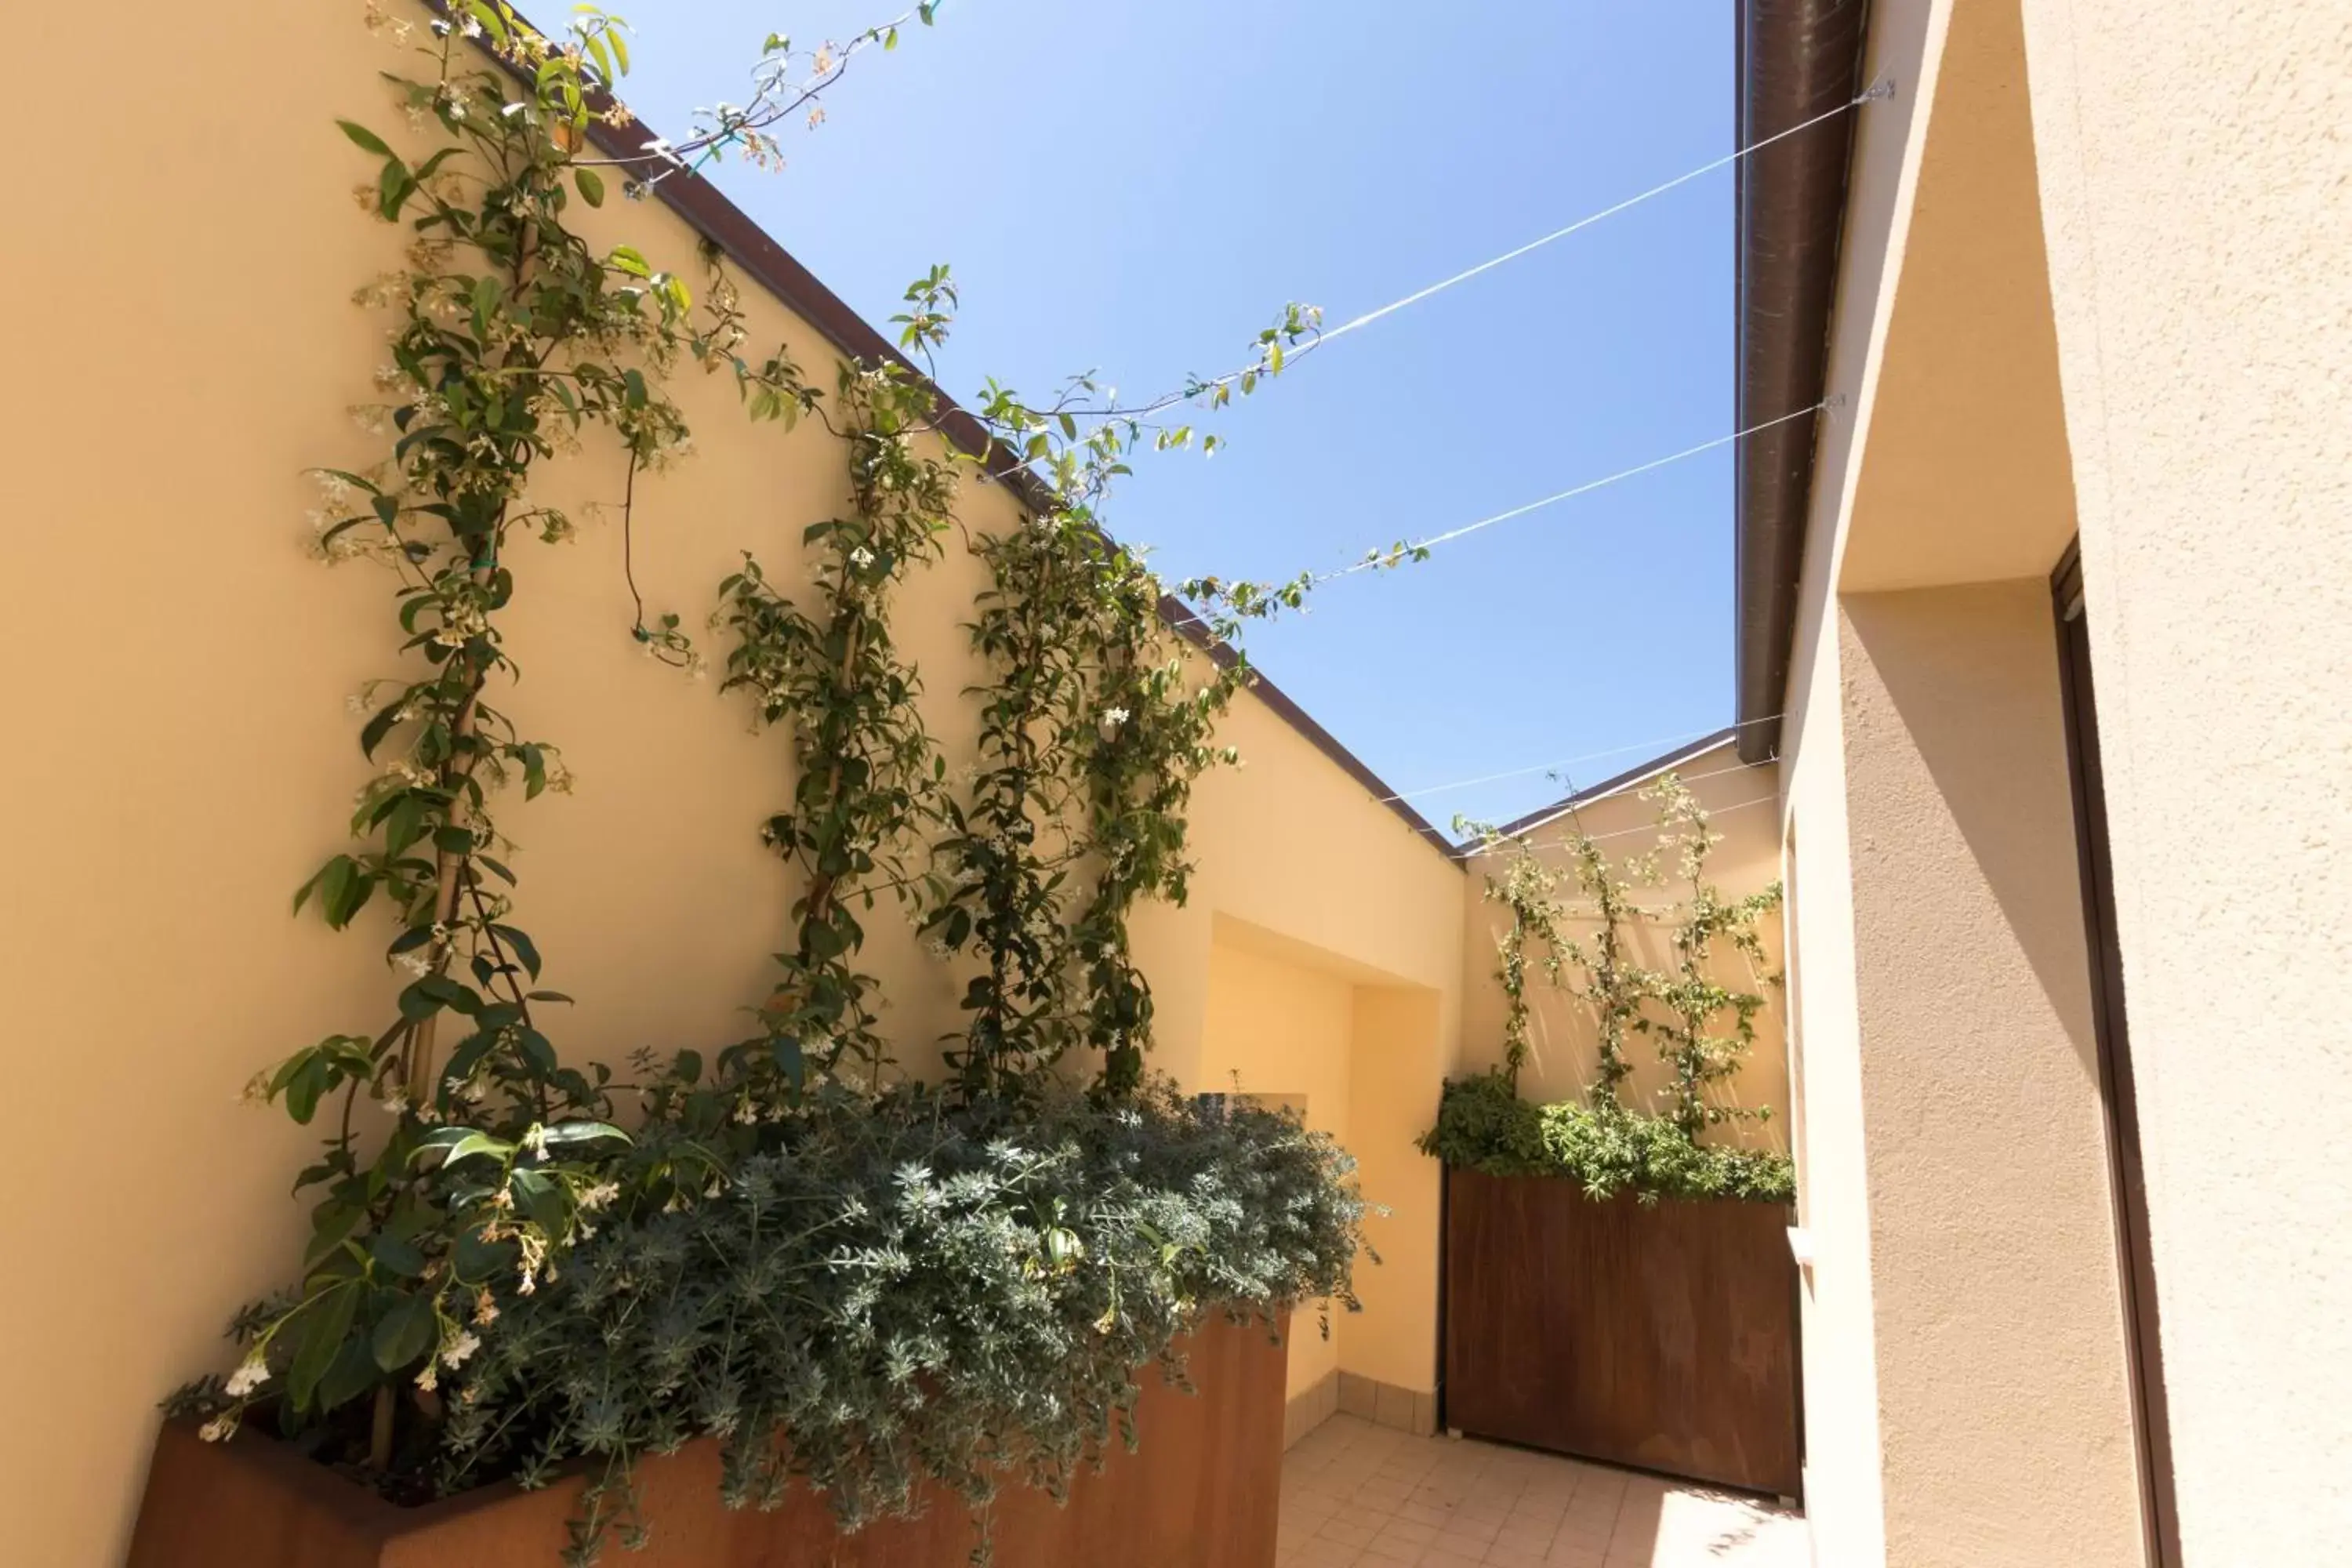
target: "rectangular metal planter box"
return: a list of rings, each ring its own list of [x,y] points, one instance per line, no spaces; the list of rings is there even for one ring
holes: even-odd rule
[[[1447,1173],[1445,1423],[1463,1433],[1783,1496],[1800,1495],[1801,1455],[1797,1380],[1796,1268],[1788,1244],[1784,1205],[1732,1201],[1640,1203],[1628,1194],[1596,1204],[1568,1180],[1537,1177],[1497,1178],[1456,1169]]]
[[[1244,1327],[1214,1319],[1189,1342],[1192,1396],[1145,1372],[1137,1417],[1141,1447],[1131,1455],[1116,1444],[1101,1474],[1081,1471],[1065,1508],[1040,1491],[1007,1487],[992,1509],[996,1561],[1005,1568],[1273,1568],[1280,1477],[1286,1354],[1262,1325]],[[191,1423],[169,1422],[162,1428],[127,1568],[557,1568],[581,1481],[527,1493],[504,1483],[419,1508],[404,1509],[254,1433],[220,1445],[201,1442]],[[727,1510],[719,1500],[719,1450],[707,1439],[638,1468],[652,1539],[641,1553],[609,1543],[604,1561],[615,1568],[962,1568],[977,1538],[971,1512],[957,1498],[940,1495],[919,1520],[880,1521],[850,1537],[838,1534],[825,1501],[798,1485],[777,1510]]]

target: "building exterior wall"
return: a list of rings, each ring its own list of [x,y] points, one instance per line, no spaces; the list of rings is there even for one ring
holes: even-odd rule
[[[0,692],[12,745],[0,805],[18,826],[0,919],[0,985],[12,1001],[0,1068],[41,1110],[12,1120],[0,1239],[15,1286],[0,1302],[0,1339],[18,1349],[0,1457],[7,1558],[49,1568],[102,1568],[120,1560],[163,1394],[223,1360],[222,1325],[298,1262],[304,1211],[286,1195],[311,1134],[234,1103],[254,1068],[390,1006],[374,931],[337,935],[287,913],[290,891],[342,843],[343,804],[366,775],[344,698],[399,665],[386,581],[364,564],[327,571],[304,556],[307,468],[365,458],[345,406],[371,400],[382,325],[347,302],[352,289],[397,264],[397,233],[354,210],[349,192],[373,171],[332,127],[339,115],[396,127],[375,73],[401,63],[359,26],[359,5],[278,5],[236,26],[194,26],[158,0],[127,0],[103,24],[53,16],[17,38],[17,107],[26,123],[71,129],[72,156],[28,160],[12,193],[20,312],[2,390],[0,574],[18,588],[12,631],[23,654]],[[637,655],[615,531],[592,527],[570,546],[520,545],[510,646],[528,676],[509,703],[527,731],[562,745],[579,792],[504,808],[523,882],[519,910],[576,1005],[558,1037],[567,1054],[618,1059],[638,1046],[708,1047],[739,1038],[787,917],[790,883],[754,830],[790,792],[782,740],[747,733],[743,709]],[[1191,909],[1150,911],[1136,933],[1161,1005],[1161,1067],[1202,1088],[1213,910],[1229,910],[1423,992],[1415,1047],[1439,1061],[1458,1038],[1461,872],[1267,707],[1244,696],[1225,728],[1248,764],[1203,782],[1193,817],[1201,869]],[[639,486],[635,569],[651,608],[698,622],[745,547],[790,581],[803,526],[846,503],[843,460],[820,428],[750,427],[730,388],[686,369],[672,383],[698,432],[698,458]],[[952,539],[946,562],[907,587],[896,625],[927,680],[927,716],[954,766],[971,754],[966,620],[978,570]],[[878,912],[867,957],[894,1004],[887,1021],[916,1070],[956,1020],[957,976],[929,963],[904,924]],[[662,205],[614,203],[582,226],[697,279],[696,237]],[[137,113],[93,112],[98,49],[125,38],[171,39],[172,68],[142,74]],[[835,351],[776,301],[746,290],[753,342],[782,341],[820,382]],[[591,445],[587,457],[549,466],[541,494],[554,500],[616,500],[618,455]],[[1004,526],[1012,501],[992,486],[961,498],[968,526]]]
[[[2197,1567],[2335,1561],[2352,1522],[2352,1174],[2333,1156],[2352,1112],[2342,988],[2352,962],[2352,15],[2342,3],[2239,7],[2106,0],[2025,0],[2024,17],[2065,416],[2071,432],[2132,1061],[2135,1068],[2183,1557]]]
[[[1674,770],[1710,814],[1710,828],[1722,838],[1710,856],[1707,879],[1726,896],[1736,899],[1763,890],[1780,879],[1776,765],[1743,766],[1727,742],[1683,761]],[[1723,943],[1714,971],[1726,985],[1762,993],[1767,1002],[1756,1019],[1756,1042],[1739,1076],[1724,1088],[1723,1103],[1771,1110],[1771,1120],[1731,1124],[1710,1134],[1754,1146],[1787,1151],[1788,1079],[1781,994],[1768,977],[1780,969],[1780,918],[1760,921],[1768,962],[1763,974]],[[1465,918],[1463,1066],[1473,1072],[1501,1065],[1507,1008],[1496,973],[1497,945],[1510,926],[1507,908],[1487,895],[1487,878],[1500,878],[1507,851],[1470,857],[1463,896]],[[1521,835],[1561,878],[1555,894],[1570,910],[1561,929],[1570,939],[1583,940],[1599,928],[1575,887],[1570,834],[1580,826],[1620,870],[1656,848],[1656,806],[1632,786],[1578,806],[1574,822],[1564,816]],[[1530,1012],[1528,1062],[1520,1081],[1522,1097],[1538,1101],[1582,1100],[1597,1067],[1595,1021],[1587,1006],[1531,974],[1526,990]],[[1629,1102],[1643,1110],[1662,1110],[1670,1100],[1671,1069],[1643,1039],[1635,1038],[1631,1054],[1635,1068],[1625,1088]],[[1666,925],[1643,920],[1632,931],[1631,946],[1639,963],[1663,968],[1673,963]],[[1687,895],[1668,856],[1657,879],[1635,889],[1635,901],[1657,907]]]
[[[2074,528],[2068,434],[2057,391],[2021,19],[2014,0],[1960,5],[1916,2],[1874,6],[1865,76],[1896,82],[1896,96],[1859,118],[1828,388],[1843,398],[1821,434],[1782,743],[1802,1218],[1814,1249],[1804,1300],[1809,1510],[1820,1564],[2137,1563],[2142,1552],[2131,1417],[2047,579]]]
[[[1204,1088],[1255,1095],[1298,1109],[1309,1127],[1347,1141],[1354,1023],[1354,988],[1340,977],[1230,942],[1218,942],[1211,950],[1203,1060],[1198,1082]],[[1299,1309],[1301,1331],[1291,1337],[1286,1394],[1294,1399],[1339,1370],[1339,1341],[1315,1331],[1315,1306]]]
[[[2140,1561],[2137,1485],[2105,1136],[2049,588],[2033,580],[1845,596],[1839,634],[1854,942],[1887,1561],[1906,1565],[2137,1565]]]

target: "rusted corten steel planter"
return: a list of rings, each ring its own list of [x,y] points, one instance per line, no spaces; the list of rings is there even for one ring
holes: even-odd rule
[[[1796,1274],[1782,1204],[1729,1201],[1640,1203],[1629,1194],[1594,1203],[1570,1180],[1448,1171],[1445,1257],[1445,1424],[1463,1433],[1788,1497],[1800,1495],[1801,1454],[1797,1381]]]
[[[1065,1508],[1039,1491],[1007,1488],[991,1511],[997,1562],[1004,1568],[1271,1568],[1275,1561],[1286,1354],[1264,1328],[1218,1321],[1206,1324],[1190,1342],[1191,1396],[1146,1372],[1138,1416],[1141,1449],[1130,1454],[1116,1445],[1101,1474],[1079,1474]],[[278,1444],[252,1433],[223,1445],[201,1442],[192,1423],[167,1422],[159,1439],[127,1568],[557,1568],[582,1483],[578,1479],[533,1493],[501,1484],[419,1508],[403,1509]],[[719,1500],[719,1450],[707,1439],[638,1467],[651,1540],[641,1553],[609,1543],[605,1560],[615,1568],[962,1568],[976,1538],[970,1509],[944,1493],[916,1521],[882,1521],[850,1537],[838,1534],[825,1500],[798,1485],[778,1510],[727,1510]]]

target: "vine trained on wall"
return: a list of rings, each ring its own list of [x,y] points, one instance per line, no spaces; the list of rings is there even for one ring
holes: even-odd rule
[[[1361,1210],[1337,1147],[1267,1112],[1208,1116],[1148,1079],[1152,1000],[1127,929],[1139,904],[1188,893],[1187,810],[1196,779],[1232,755],[1213,731],[1249,669],[1233,645],[1246,622],[1299,605],[1312,582],[1181,584],[1224,658],[1187,647],[1161,614],[1167,586],[1102,529],[1099,506],[1137,450],[1193,447],[1194,430],[1160,416],[1184,402],[1219,408],[1279,371],[1317,315],[1294,305],[1255,338],[1243,371],[1123,407],[1080,377],[1041,407],[992,383],[978,411],[982,449],[948,439],[934,361],[957,300],[944,267],[908,289],[897,359],[841,363],[828,393],[782,353],[748,355],[744,308],[714,249],[703,298],[629,245],[593,246],[570,225],[575,214],[730,152],[773,163],[772,125],[809,106],[859,49],[895,47],[898,23],[811,52],[769,38],[750,109],[715,110],[688,143],[606,157],[597,140],[632,122],[614,90],[630,64],[625,25],[586,5],[560,40],[533,32],[503,0],[462,0],[420,27],[370,3],[368,25],[430,66],[392,81],[421,156],[354,120],[338,123],[375,168],[360,205],[404,234],[404,264],[359,294],[393,318],[379,404],[355,412],[387,447],[374,468],[320,470],[320,550],[394,573],[404,674],[363,692],[361,747],[378,771],[358,795],[352,837],[295,895],[338,931],[389,909],[397,995],[380,1027],[327,1037],[257,1076],[249,1094],[331,1130],[297,1189],[317,1193],[300,1281],[237,1316],[236,1371],[189,1385],[170,1405],[223,1439],[255,1408],[399,1497],[601,1455],[572,1554],[589,1563],[614,1522],[634,1530],[634,1456],[696,1433],[755,1432],[833,1491],[847,1520],[914,1507],[922,1473],[983,1497],[989,1452],[1020,1453],[1051,1484],[1089,1456],[1136,1393],[1130,1375],[1207,1303],[1262,1310],[1347,1290]],[[687,458],[694,439],[667,381],[685,364],[732,381],[751,420],[823,425],[847,460],[847,507],[803,529],[802,562],[780,577],[747,551],[711,621],[733,637],[719,686],[786,739],[793,793],[758,833],[793,874],[791,926],[751,1039],[637,1061],[630,1078],[558,1051],[539,945],[520,923],[510,845],[493,816],[503,793],[572,789],[560,748],[524,732],[502,705],[516,672],[502,638],[524,540],[570,538],[573,520],[530,493],[541,465],[608,435],[625,465],[617,509],[626,539],[641,476]],[[988,577],[969,630],[982,668],[978,760],[954,779],[921,718],[921,677],[892,635],[891,609],[909,574],[943,557],[961,482],[983,469],[1021,499],[1020,526],[967,536]],[[944,1087],[898,1081],[880,982],[860,963],[871,913],[885,897],[904,904],[941,960],[974,967]],[[835,1307],[786,1342],[761,1300],[628,1350],[611,1293],[676,1268],[769,1275]],[[912,1312],[970,1275],[956,1260],[984,1233],[1005,1273],[959,1354]],[[703,658],[672,613],[647,618],[641,599],[631,633],[652,657],[699,673]],[[1008,1388],[988,1370],[1008,1345],[1065,1343],[1058,1360]],[[787,1236],[759,1218],[784,1193],[835,1215]],[[730,1455],[730,1496],[768,1495],[781,1474]],[[1072,1054],[1097,1064],[1079,1096]]]

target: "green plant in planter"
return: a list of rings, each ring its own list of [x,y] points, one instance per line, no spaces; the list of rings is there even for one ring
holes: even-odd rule
[[[361,301],[393,312],[390,359],[376,379],[390,402],[358,412],[390,448],[373,470],[322,472],[321,550],[331,559],[368,557],[391,570],[412,673],[369,688],[361,745],[382,770],[361,792],[352,826],[360,847],[331,858],[295,897],[341,930],[380,898],[395,918],[386,962],[405,980],[391,1021],[369,1032],[330,1036],[256,1079],[252,1092],[309,1123],[323,1104],[338,1106],[323,1157],[297,1184],[320,1192],[301,1288],[239,1321],[247,1359],[209,1398],[219,1434],[265,1390],[288,1423],[373,1401],[364,1452],[379,1469],[392,1462],[400,1384],[424,1395],[478,1344],[471,1314],[494,1279],[535,1285],[588,1214],[606,1201],[626,1137],[611,1121],[609,1073],[563,1065],[541,1022],[565,997],[537,987],[542,959],[511,915],[513,881],[491,809],[500,789],[519,777],[527,798],[572,784],[556,746],[524,735],[493,699],[513,671],[499,626],[518,588],[511,551],[520,537],[568,538],[572,519],[526,494],[532,468],[597,426],[614,433],[631,467],[666,465],[688,449],[688,427],[659,377],[682,353],[712,362],[737,329],[723,314],[698,331],[685,286],[625,247],[598,252],[564,226],[571,202],[602,203],[602,177],[574,160],[594,120],[625,121],[605,92],[626,47],[613,19],[587,10],[562,46],[530,34],[503,5],[468,4],[428,36],[428,77],[393,79],[412,123],[436,144],[413,157],[354,121],[341,128],[379,167],[364,202],[376,217],[409,231],[405,268],[362,289]],[[649,653],[687,661],[681,638],[639,623]],[[371,1100],[393,1119],[387,1131],[359,1108]],[[508,71],[475,53],[476,36],[498,52]],[[700,1172],[641,1172],[659,1184]]]
[[[1036,502],[1032,526],[975,544],[998,570],[978,621],[995,681],[979,694],[992,735],[969,807],[951,804],[887,622],[892,588],[940,550],[960,464],[929,382],[901,364],[844,366],[829,401],[781,353],[755,364],[723,275],[698,312],[688,286],[628,247],[593,247],[565,224],[573,201],[602,205],[611,168],[629,194],[731,145],[769,162],[764,127],[839,75],[820,50],[814,86],[789,84],[790,46],[772,38],[754,109],[721,111],[689,146],[598,157],[592,133],[628,122],[611,91],[629,56],[620,23],[588,7],[560,42],[534,34],[499,0],[464,0],[423,30],[369,7],[372,26],[422,47],[431,71],[394,85],[426,152],[412,155],[357,121],[341,130],[376,165],[366,209],[408,232],[406,268],[362,291],[394,316],[383,405],[360,413],[390,448],[375,468],[323,472],[322,552],[389,569],[410,673],[365,693],[362,749],[383,770],[360,793],[352,850],[329,859],[295,899],[342,930],[371,907],[394,914],[394,1016],[377,1031],[330,1037],[256,1078],[252,1095],[333,1129],[298,1189],[320,1192],[301,1282],[238,1315],[241,1364],[169,1402],[225,1438],[254,1405],[400,1496],[590,1453],[611,1462],[573,1552],[593,1559],[638,1453],[691,1431],[781,1439],[861,1518],[908,1504],[917,1470],[977,1493],[1006,1458],[1056,1487],[1134,1395],[1129,1373],[1202,1310],[1258,1310],[1345,1290],[1360,1210],[1336,1148],[1275,1117],[1202,1118],[1144,1081],[1150,1000],[1126,939],[1137,900],[1183,896],[1189,788],[1221,756],[1210,731],[1246,669],[1236,658],[1201,674],[1159,618],[1160,583],[1098,531],[1093,507],[1133,446],[1190,446],[1158,410],[1249,391],[1313,325],[1297,307],[1259,337],[1249,369],[1131,410],[1066,398],[1041,411],[994,387],[982,412],[992,466]],[[753,557],[723,587],[719,622],[737,635],[724,680],[789,734],[798,784],[762,836],[800,878],[792,934],[758,1038],[718,1054],[642,1059],[634,1081],[558,1056],[537,945],[519,924],[494,807],[505,788],[567,790],[561,753],[493,705],[514,671],[500,637],[523,535],[566,539],[572,520],[528,494],[538,464],[606,429],[625,458],[624,538],[640,470],[681,459],[692,439],[665,379],[682,361],[732,377],[754,419],[821,419],[845,445],[852,508],[808,529],[814,604],[779,593]],[[888,1058],[857,916],[887,891],[920,900],[959,946],[975,920],[990,965],[971,1011],[1002,1026],[946,1094],[882,1082]],[[1029,1357],[1020,1398],[922,1361],[920,1314],[1001,1276],[971,1344]],[[1215,637],[1300,600],[1306,579],[1275,586],[1188,584]],[[655,1278],[699,1302],[695,1321],[614,1321],[616,1281]],[[954,290],[940,268],[910,289],[903,344],[926,355],[945,331]],[[630,629],[650,657],[700,672],[676,615],[645,617]],[[931,1418],[891,1401],[911,1363],[961,1392]],[[1071,1042],[1105,1051],[1097,1094],[1072,1097],[1056,1065]],[[769,1447],[738,1447],[737,1497],[765,1495],[778,1476]],[[804,1322],[777,1310],[799,1289],[826,1306]],[[995,871],[974,847],[990,832],[1009,847]]]
[[[727,1502],[774,1508],[795,1478],[824,1490],[845,1530],[916,1510],[927,1480],[982,1505],[1008,1480],[1063,1493],[1078,1466],[1100,1460],[1116,1433],[1131,1447],[1137,1369],[1164,1361],[1171,1339],[1221,1303],[1252,1314],[1314,1294],[1348,1294],[1363,1205],[1353,1196],[1346,1155],[1282,1115],[1244,1108],[1215,1115],[1162,1090],[1142,1090],[1118,1106],[1045,1089],[1015,1103],[899,1085],[877,1101],[820,1086],[713,1200],[614,1228],[577,1247],[560,1284],[528,1297],[501,1292],[497,1330],[466,1369],[446,1438],[447,1488],[509,1472],[531,1479],[584,1458],[593,1478],[572,1546],[589,1560],[609,1530],[636,1539],[633,1461],[704,1436],[722,1444]]]
[[[797,941],[778,961],[784,972],[761,1013],[763,1037],[730,1049],[721,1063],[747,1101],[799,1094],[812,1066],[826,1075],[851,1069],[877,1084],[889,1053],[877,1031],[876,980],[854,967],[866,934],[859,917],[876,905],[877,877],[902,897],[911,896],[905,851],[939,816],[945,769],[919,713],[919,675],[898,655],[889,626],[889,595],[913,567],[938,558],[954,493],[954,469],[941,442],[925,440],[937,394],[900,365],[843,365],[828,427],[847,443],[854,504],[849,515],[809,525],[804,542],[820,552],[815,615],[775,590],[753,556],[721,584],[722,621],[737,635],[723,686],[750,694],[763,722],[788,727],[795,762],[795,803],[763,825],[762,838],[800,871],[803,890],[793,909]]]
[[[1717,948],[1728,945],[1764,984],[1779,983],[1768,970],[1759,925],[1779,904],[1778,886],[1727,901],[1706,878],[1707,858],[1719,841],[1696,797],[1672,774],[1641,794],[1659,807],[1660,841],[1651,851],[1619,868],[1578,825],[1569,841],[1574,881],[1599,926],[1582,941],[1563,933],[1566,910],[1554,895],[1560,878],[1523,838],[1510,843],[1502,877],[1487,879],[1488,897],[1506,905],[1512,919],[1498,942],[1497,978],[1506,997],[1505,1059],[1496,1070],[1447,1085],[1437,1122],[1419,1146],[1447,1163],[1496,1175],[1550,1175],[1575,1180],[1596,1200],[1629,1189],[1643,1199],[1724,1197],[1786,1202],[1794,1195],[1793,1169],[1783,1154],[1704,1143],[1706,1130],[1739,1121],[1769,1119],[1769,1107],[1727,1104],[1711,1092],[1736,1076],[1752,1042],[1762,993],[1726,985],[1716,973]],[[1527,982],[1531,958],[1547,982],[1581,1001],[1595,1021],[1596,1068],[1583,1103],[1533,1104],[1517,1096],[1532,1018]],[[1628,1106],[1622,1085],[1633,1070],[1626,1048],[1635,1035],[1652,1037],[1671,1073],[1668,1107],[1660,1115]],[[1641,963],[1630,940],[1634,922],[1666,923],[1671,963],[1656,968]],[[1654,885],[1668,854],[1688,892],[1673,907],[1644,908],[1634,900],[1634,888]],[[1489,848],[1504,850],[1500,836],[1486,831]]]

